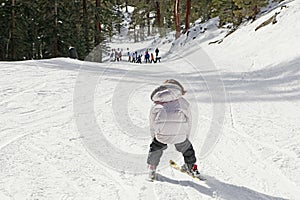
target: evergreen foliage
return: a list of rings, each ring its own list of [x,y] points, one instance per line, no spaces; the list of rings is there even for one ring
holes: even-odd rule
[[[68,51],[71,46],[76,48],[80,59],[84,59],[94,47],[100,44],[103,50],[107,41],[110,41],[114,34],[121,34],[124,10],[128,11],[128,6],[134,7],[128,33],[134,41],[139,41],[143,40],[148,36],[153,35],[158,33],[162,36],[168,32],[175,29],[175,25],[174,8],[175,0],[75,0],[0,0],[0,60],[15,60],[48,58],[60,56],[68,56]],[[179,9],[181,31],[187,31],[184,27],[199,19],[203,22],[208,20],[213,17],[219,17],[221,26],[231,22],[236,27],[245,20],[255,20],[262,7],[273,0],[180,0]],[[191,8],[187,9],[187,2],[191,3]],[[101,55],[98,61],[101,61]],[[186,14],[189,10],[190,14]]]
[[[235,9],[235,5],[233,1],[234,0],[212,0],[212,6],[211,11],[212,13],[212,17],[217,17],[217,15],[220,19],[220,26],[222,26],[226,24],[227,23],[234,23],[235,19],[234,13],[233,13]]]
[[[261,7],[262,7],[268,4],[267,0],[233,0],[235,5],[236,5],[237,9],[234,10],[234,13],[240,23],[243,19],[251,20],[255,20],[257,15],[259,12]]]

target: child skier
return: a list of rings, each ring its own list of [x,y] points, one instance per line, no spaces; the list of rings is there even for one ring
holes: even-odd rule
[[[184,158],[185,163],[181,168],[181,170],[186,172],[195,176],[200,176],[200,174],[197,170],[195,152],[191,143],[189,140],[189,136],[191,128],[191,113],[188,101],[183,96],[186,92],[181,84],[177,81],[173,79],[165,80],[164,84],[154,90],[151,95],[151,99],[154,103],[150,112],[150,132],[152,137],[152,141],[149,152],[147,162],[149,166],[149,179],[154,181],[156,169],[159,163],[164,150],[167,148],[167,144],[175,144],[176,150],[182,153]]]

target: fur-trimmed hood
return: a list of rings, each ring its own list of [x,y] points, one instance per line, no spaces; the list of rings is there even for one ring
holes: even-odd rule
[[[182,89],[178,86],[174,84],[171,84],[167,83],[160,86],[153,91],[151,95],[151,100],[156,103],[161,103],[173,101],[179,99],[181,96],[182,98]]]

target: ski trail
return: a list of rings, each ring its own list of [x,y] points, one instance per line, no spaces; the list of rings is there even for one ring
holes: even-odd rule
[[[299,155],[296,150],[299,139],[297,126],[289,128],[293,121],[284,118],[282,123],[278,123],[268,114],[274,112],[282,107],[268,107],[265,114],[257,112],[251,104],[244,106],[232,103],[224,126],[224,134],[210,156],[202,160],[203,169],[208,175],[208,181],[197,183],[185,176],[171,171],[167,168],[159,171],[158,180],[152,183],[145,180],[146,174],[133,174],[115,170],[100,162],[87,151],[81,142],[82,137],[77,131],[72,108],[72,90],[75,81],[73,77],[74,73],[62,70],[58,73],[49,73],[49,78],[36,84],[27,84],[31,79],[25,79],[23,84],[29,87],[34,87],[1,101],[1,105],[14,103],[18,106],[25,102],[27,95],[31,95],[26,106],[10,113],[6,110],[3,111],[4,119],[13,119],[19,117],[14,122],[2,127],[0,145],[0,199],[44,199],[130,199],[151,200],[156,199],[189,200],[223,199],[230,200],[250,199],[279,200],[285,199],[274,196],[287,197],[296,199],[300,189],[295,178],[291,178],[291,173],[296,171],[298,164],[291,165],[299,160]],[[123,63],[120,65],[115,65],[103,75],[100,86],[103,90],[98,97],[96,116],[100,119],[103,130],[108,134],[119,147],[129,151],[148,151],[148,146],[143,146],[133,138],[124,137],[124,135],[117,137],[120,133],[111,128],[114,124],[109,121],[111,115],[107,115],[111,110],[112,92],[123,76],[131,70],[134,72],[124,82],[125,88],[132,83],[143,84],[140,78],[146,75],[143,67],[137,70]],[[295,136],[279,143],[270,142],[266,139],[260,139],[265,135],[259,136],[247,130],[258,128],[250,125],[257,121],[263,123],[262,118],[270,116],[264,120],[274,129],[279,129],[292,131]],[[141,109],[146,110],[144,105],[149,102],[133,102],[137,104],[131,108],[137,124],[142,127],[145,116],[137,112]],[[171,74],[160,70],[158,74],[150,74],[146,81],[158,82]],[[206,116],[207,110],[200,117],[204,126],[210,123],[210,118]],[[138,92],[141,97],[149,93],[148,88]],[[10,84],[15,79],[7,80],[6,86]],[[200,142],[194,141],[197,149]],[[98,71],[96,65],[91,71]],[[201,106],[206,107],[205,103],[200,102]],[[55,66],[55,61],[51,61],[56,68],[61,66]],[[261,107],[263,109],[264,104],[258,103]],[[106,114],[106,119],[100,117]],[[245,112],[251,113],[243,116]],[[146,138],[143,142],[147,144]],[[151,68],[147,72],[155,69]],[[43,73],[47,73],[46,69]]]
[[[30,132],[22,134],[18,133],[14,134],[9,134],[14,131],[13,130],[12,128],[12,130],[8,130],[8,134],[7,132],[4,136],[2,132],[2,135],[0,141],[0,151],[3,147],[4,148],[7,146],[11,143],[15,142],[29,135],[36,134],[31,132]],[[45,123],[50,120],[48,119],[53,119],[58,115],[62,114],[66,111],[62,110],[58,110],[58,111],[53,113],[53,114],[43,116],[41,119],[35,119],[35,120],[30,122],[30,126],[33,127],[38,126],[41,124]],[[70,119],[66,122],[63,123],[67,123],[71,121],[71,119]],[[71,104],[70,104],[65,107],[71,106]],[[45,111],[47,110],[46,108]],[[47,125],[50,126],[52,125]]]
[[[137,191],[140,189],[136,187],[133,187],[134,183],[133,185],[132,177],[131,179],[129,174],[129,177],[125,177],[126,173],[127,172],[124,172],[120,173],[120,172],[116,170],[110,169],[103,163],[97,160],[97,159],[92,153],[88,153],[92,159],[93,159],[92,162],[96,165],[100,167],[105,175],[105,177],[109,179],[119,186],[119,192],[121,192],[122,196],[126,196],[129,199],[138,199],[137,195]],[[85,146],[86,151],[89,152],[88,149],[87,150]]]
[[[5,100],[0,101],[0,105],[2,105],[11,101],[25,94],[26,93],[33,91],[37,89],[40,89],[45,88],[46,84],[45,82],[38,82],[40,83],[30,84],[25,86],[24,88],[31,88],[29,89],[25,89],[21,91],[14,95],[4,99]]]
[[[120,186],[114,184],[118,182],[110,179],[112,178],[101,168],[98,168],[91,165],[91,158],[87,157],[83,151],[80,155],[77,149],[68,145],[70,144],[55,144],[55,139],[50,142],[54,144],[53,149],[48,146],[43,146],[43,143],[47,142],[47,137],[35,133],[35,137],[21,139],[12,143],[4,149],[1,149],[1,153],[4,153],[8,155],[17,146],[22,149],[21,158],[17,155],[12,157],[18,157],[16,159],[24,162],[15,163],[4,159],[2,163],[5,166],[12,166],[13,171],[8,168],[5,169],[6,173],[4,174],[0,173],[1,180],[6,180],[10,179],[15,170],[27,171],[29,177],[20,177],[20,181],[31,182],[31,184],[23,187],[21,182],[17,181],[17,184],[21,184],[20,188],[24,188],[24,194],[28,194],[32,193],[33,196],[41,197],[48,194],[48,198],[57,196],[59,197],[78,199],[83,199],[85,193],[89,193],[89,197],[94,189],[98,188],[98,192],[96,194],[100,192],[101,187],[106,189],[99,195],[102,197],[107,197],[110,195],[107,189],[111,188],[116,194],[123,190]],[[10,194],[14,196],[19,195],[21,191],[10,191]],[[53,185],[52,181],[57,181],[58,186],[63,187],[60,189],[55,189],[55,184]],[[35,188],[36,186],[44,188],[50,187],[47,190],[39,191]],[[62,141],[55,136],[50,136],[56,138],[56,141]],[[33,163],[32,165],[27,165],[28,162]],[[58,194],[53,193],[53,188]],[[80,159],[75,157],[79,155]],[[116,199],[122,199],[116,196]],[[77,141],[77,145],[81,145]],[[32,146],[32,144],[36,144],[36,146]],[[46,169],[47,173],[43,173]],[[14,174],[17,178],[18,174]],[[62,161],[61,157],[65,158]],[[42,159],[45,161],[41,163]],[[44,192],[51,192],[47,194]],[[67,186],[63,183],[67,183]],[[88,187],[89,185],[93,187]],[[125,194],[120,195],[124,196]]]
[[[10,200],[13,198],[10,196],[8,196],[4,194],[5,193],[0,190],[0,199],[3,200]]]
[[[289,178],[275,165],[273,163],[267,162],[264,160],[262,160],[261,155],[260,156],[257,152],[257,149],[254,149],[254,148],[248,141],[244,140],[244,143],[256,158],[261,164],[264,169],[269,172],[274,172],[271,174],[276,174],[276,177],[272,176],[271,176],[267,179],[273,179],[273,182],[277,182],[275,181],[279,179],[278,178],[281,180],[280,183],[282,187],[288,185],[289,191],[291,194],[292,192],[294,196],[297,196],[298,191],[300,190],[300,186],[297,186],[296,183]]]
[[[297,158],[299,156],[295,154],[295,152],[285,149],[281,149],[278,147],[274,145],[264,142],[259,141],[252,137],[248,135],[248,134],[241,130],[236,130],[238,129],[227,126],[225,126],[223,127],[229,131],[233,132],[238,135],[255,143],[262,146],[277,152],[280,152],[284,154],[288,155],[293,158]],[[207,116],[201,116],[201,118],[205,120],[209,121],[212,119],[205,117]]]
[[[27,136],[33,133],[25,133],[27,134],[19,135],[16,137],[13,135],[7,139],[3,141],[1,141],[0,142],[0,151],[7,146],[12,143],[18,141],[16,140],[22,139],[22,138]],[[0,139],[2,140],[2,138]]]
[[[268,188],[269,183],[273,183],[273,184],[277,185],[277,188],[286,188],[288,185],[288,194],[294,196],[295,199],[300,188],[296,184],[294,181],[289,178],[284,174],[283,175],[282,169],[272,163],[266,161],[265,157],[264,159],[265,154],[259,153],[259,149],[262,147],[269,150],[274,153],[280,152],[287,156],[291,159],[296,159],[296,155],[292,152],[287,150],[282,150],[278,148],[280,147],[256,140],[242,131],[239,131],[231,127],[229,123],[224,127],[225,129],[226,137],[222,136],[222,140],[228,140],[233,142],[231,143],[242,143],[245,148],[244,153],[249,152],[245,156],[249,154],[249,159],[252,160],[249,168],[244,168],[244,172],[241,171],[243,168],[239,162],[244,162],[240,160],[235,163],[230,163],[230,166],[223,165],[224,168],[227,169],[233,168],[232,171],[240,171],[241,174],[248,173],[257,173],[256,178],[265,179],[264,187]],[[262,168],[269,176],[263,175],[260,178],[259,175]],[[251,172],[256,168],[257,172]],[[235,169],[235,166],[239,166],[239,168]],[[239,136],[237,141],[236,135]],[[280,178],[280,182],[276,181]],[[222,145],[221,143],[217,145]],[[218,158],[221,160],[223,158]]]

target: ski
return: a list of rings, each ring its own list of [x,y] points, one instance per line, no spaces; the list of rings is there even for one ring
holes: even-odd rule
[[[197,176],[196,176],[192,174],[187,172],[188,171],[183,171],[181,168],[175,161],[171,160],[170,159],[169,163],[172,168],[177,170],[188,175],[193,178],[201,181],[205,181],[206,179],[205,177],[201,175]]]

